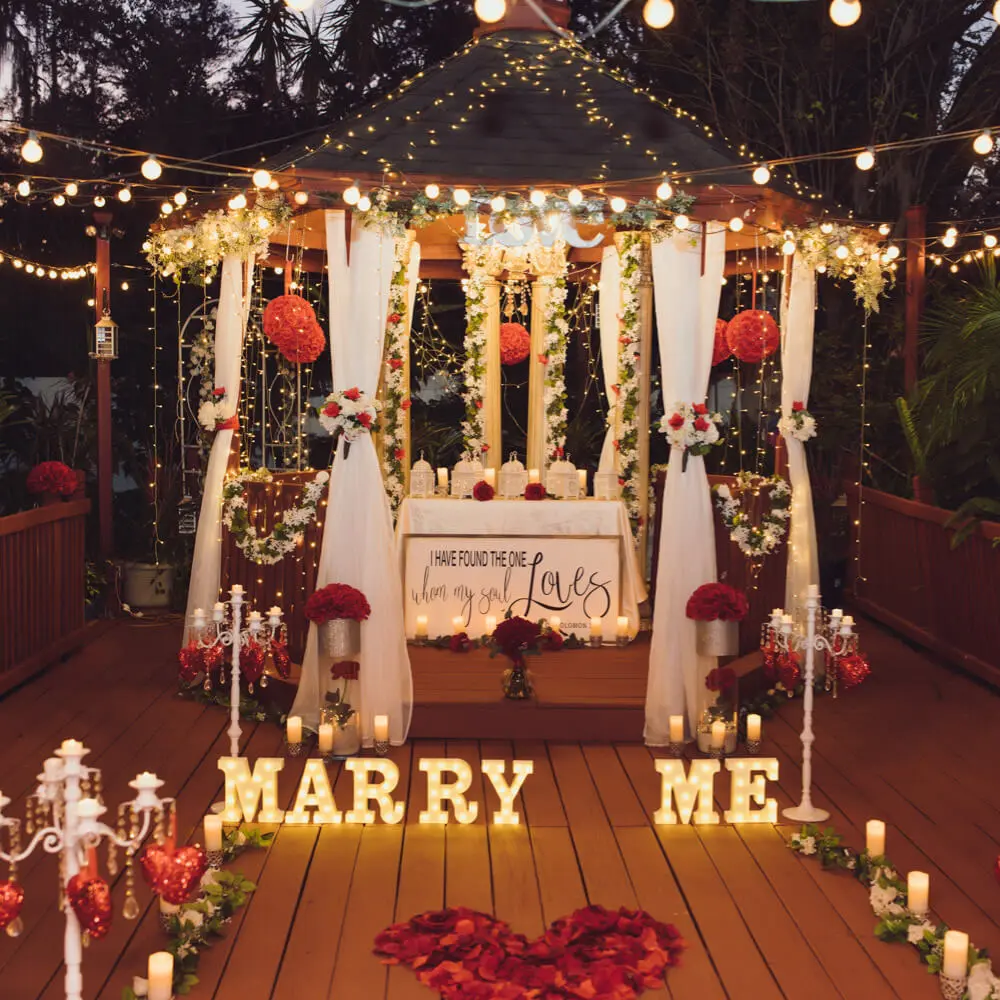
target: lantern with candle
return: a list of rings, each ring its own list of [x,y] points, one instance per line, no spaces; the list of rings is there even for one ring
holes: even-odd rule
[[[736,674],[730,666],[712,669],[707,676],[705,683],[706,689],[715,695],[715,703],[704,712],[697,729],[697,741],[700,752],[707,753],[728,754],[735,751],[737,742],[737,728],[736,701],[738,684]]]

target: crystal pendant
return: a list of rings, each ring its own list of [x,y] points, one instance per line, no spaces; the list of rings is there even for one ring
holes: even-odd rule
[[[17,917],[7,925],[6,930],[7,935],[12,938],[17,938],[23,933],[24,927],[23,920],[19,917]]]
[[[138,918],[140,914],[140,907],[134,895],[130,895],[126,897],[123,907],[123,917],[127,920],[134,920]]]
[[[203,684],[203,688],[206,692],[210,692],[212,689],[212,685],[211,680],[207,675]]]
[[[81,935],[81,943],[83,948],[88,948],[91,940],[90,935],[87,931],[83,931]]]
[[[254,692],[254,686],[253,682],[250,682],[248,686],[248,693],[252,695]]]

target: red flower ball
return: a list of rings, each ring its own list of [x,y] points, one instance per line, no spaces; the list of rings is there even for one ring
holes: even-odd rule
[[[47,461],[37,465],[29,472],[26,483],[28,491],[34,494],[45,494],[66,497],[72,496],[77,491],[78,483],[74,472],[62,462],[54,461]]]
[[[365,596],[357,589],[348,585],[337,583],[332,583],[313,593],[307,601],[303,612],[307,619],[318,624],[337,619],[365,620],[371,615],[371,608]]]
[[[718,317],[715,327],[715,334],[713,350],[712,365],[717,366],[731,356],[732,352],[727,337],[727,322]]]
[[[720,583],[709,583],[701,586],[694,591],[686,604],[686,614],[688,618],[698,621],[741,621],[745,619],[749,610],[748,600],[743,593],[726,584]]]
[[[312,306],[299,295],[282,295],[270,301],[265,309],[263,317],[263,332],[275,345],[283,356],[292,363],[311,363],[317,359],[325,347],[326,340]]]
[[[775,352],[780,342],[780,332],[777,324],[770,314],[761,310],[748,310],[737,314],[727,325],[726,336],[729,347],[738,360],[756,365]]]
[[[500,326],[499,336],[501,361],[503,365],[514,365],[526,360],[530,352],[530,335],[528,331],[521,323],[505,323]]]
[[[493,499],[495,495],[495,490],[487,481],[478,481],[473,488],[473,497],[478,501],[489,501]]]
[[[524,499],[531,501],[544,500],[547,496],[544,485],[540,483],[528,483],[525,489],[524,495]]]

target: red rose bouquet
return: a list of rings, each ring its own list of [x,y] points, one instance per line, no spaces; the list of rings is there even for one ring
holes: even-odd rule
[[[511,660],[512,665],[504,673],[502,682],[504,694],[508,698],[517,700],[529,698],[533,692],[525,664],[525,655],[537,654],[541,633],[538,625],[522,617],[511,616],[498,623],[491,638],[491,657],[500,652]]]
[[[71,497],[79,486],[74,472],[62,462],[54,461],[47,461],[37,465],[29,472],[26,483],[29,493],[63,497]]]
[[[720,583],[711,583],[700,586],[693,592],[686,605],[686,614],[688,618],[698,621],[741,621],[745,619],[749,610],[748,600],[743,593],[726,584]]]
[[[313,593],[307,601],[304,610],[304,615],[309,621],[320,624],[336,619],[351,619],[359,622],[367,619],[371,613],[371,608],[365,596],[357,589],[345,584],[332,583]]]
[[[331,677],[334,681],[340,682],[332,691],[328,691],[325,696],[327,704],[322,713],[322,721],[335,723],[342,730],[350,721],[354,713],[353,707],[347,698],[349,682],[359,678],[360,664],[356,661],[345,660],[333,664],[330,669]]]
[[[525,489],[524,496],[525,500],[533,501],[544,500],[547,496],[544,485],[540,483],[528,483]]]
[[[493,499],[495,495],[495,490],[487,481],[478,481],[473,488],[473,497],[478,501],[489,501]]]

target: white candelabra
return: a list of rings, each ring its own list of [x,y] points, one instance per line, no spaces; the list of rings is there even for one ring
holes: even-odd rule
[[[814,741],[813,720],[815,657],[816,652],[828,653],[834,660],[848,653],[851,648],[853,619],[835,611],[825,623],[821,616],[819,587],[810,584],[806,599],[806,617],[804,629],[780,608],[773,610],[770,622],[765,627],[765,643],[773,650],[790,655],[797,651],[804,651],[803,688],[804,721],[801,735],[802,749],[802,796],[800,805],[783,810],[784,817],[806,823],[822,822],[829,818],[829,813],[813,805],[811,798],[811,769],[812,745]],[[833,672],[836,677],[837,665],[834,661]]]
[[[271,650],[271,643],[283,637],[282,610],[275,606],[268,611],[266,624],[260,612],[250,611],[245,629],[242,620],[244,593],[242,585],[236,584],[231,587],[229,604],[231,609],[228,623],[226,619],[226,605],[220,601],[214,605],[211,624],[202,608],[194,610],[191,623],[193,635],[201,648],[222,647],[231,648],[230,695],[230,756],[239,756],[239,742],[242,732],[240,724],[241,678],[240,660],[242,651],[254,643],[261,647],[262,655],[267,656]],[[266,685],[266,677],[261,676],[261,686]],[[206,687],[210,686],[210,678],[206,676]]]
[[[119,847],[126,851],[126,896],[123,912],[126,919],[135,919],[140,913],[133,893],[134,879],[132,859],[136,850],[150,831],[155,811],[157,831],[162,835],[163,808],[174,799],[161,799],[157,793],[163,782],[150,772],[140,773],[129,785],[136,793],[133,799],[119,806],[117,831],[99,819],[107,811],[101,800],[101,770],[83,764],[82,759],[89,751],[81,742],[69,739],[64,741],[53,757],[46,759],[35,793],[28,798],[23,832],[32,839],[21,849],[22,819],[3,815],[11,800],[0,793],[0,832],[7,832],[9,851],[0,850],[0,859],[8,863],[14,876],[18,864],[39,848],[60,858],[60,904],[66,919],[64,938],[65,992],[66,1000],[81,1000],[83,931],[68,894],[69,883],[82,869],[85,857],[104,840],[109,845],[109,872],[117,873],[114,851]],[[23,927],[18,916],[6,929],[14,937],[22,931]]]

